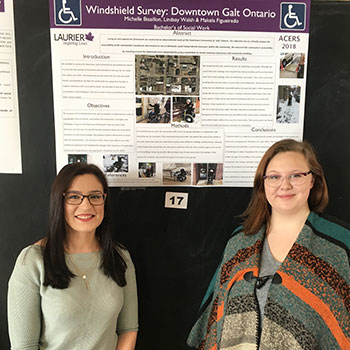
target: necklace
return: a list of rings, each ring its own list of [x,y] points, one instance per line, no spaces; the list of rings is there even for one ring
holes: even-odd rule
[[[98,258],[98,253],[96,253],[95,256],[95,258],[92,264],[85,272],[81,272],[81,271],[74,262],[73,259],[70,255],[67,255],[67,256],[73,267],[78,277],[81,277],[85,284],[87,290],[89,290],[89,286],[87,278],[87,275],[96,267]]]

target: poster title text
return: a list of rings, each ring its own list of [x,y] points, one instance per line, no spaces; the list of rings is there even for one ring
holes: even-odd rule
[[[242,17],[275,18],[276,16],[276,12],[269,10],[265,11],[253,10],[249,8],[245,8],[242,10],[235,8],[230,8],[226,7],[221,10],[215,9],[184,9],[176,7],[171,7],[170,9],[164,8],[146,8],[142,6],[128,6],[124,7],[120,6],[111,6],[101,7],[97,5],[86,5],[86,10],[88,14],[97,15],[150,15],[163,17],[171,15],[172,16],[188,16],[211,17],[217,17],[221,16],[228,17]]]

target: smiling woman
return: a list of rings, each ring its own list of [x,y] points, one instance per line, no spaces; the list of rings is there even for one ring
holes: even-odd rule
[[[264,176],[265,184],[265,192],[266,198],[270,205],[273,213],[288,214],[294,214],[304,212],[307,216],[309,212],[308,197],[313,185],[313,177],[303,153],[294,152],[285,152],[277,154],[269,163],[266,169],[266,175]]]
[[[310,144],[287,139],[276,143],[269,148],[261,159],[256,172],[252,197],[248,207],[243,214],[244,225],[235,230],[226,246],[221,264],[211,282],[201,307],[200,316],[189,335],[188,344],[200,350],[218,349],[223,350],[254,349],[258,348],[271,350],[290,349],[335,350],[350,349],[349,327],[350,321],[350,268],[349,264],[350,246],[350,232],[344,223],[340,223],[321,214],[328,201],[327,187],[322,169]]]
[[[136,286],[134,266],[128,252],[119,244],[112,243],[110,224],[110,209],[108,199],[108,186],[104,175],[100,169],[94,165],[83,163],[76,163],[65,166],[57,176],[52,186],[50,201],[49,229],[47,237],[23,250],[19,256],[9,282],[8,299],[8,314],[11,349],[16,350],[22,349],[31,350],[44,349],[125,350],[134,350],[138,327]]]
[[[101,224],[104,217],[104,200],[105,196],[103,187],[95,175],[89,174],[84,174],[76,177],[64,195],[65,201],[64,209],[65,213],[66,233],[68,237],[68,241],[71,241],[75,235],[83,235],[90,236],[92,240],[95,240],[95,232],[98,226]]]

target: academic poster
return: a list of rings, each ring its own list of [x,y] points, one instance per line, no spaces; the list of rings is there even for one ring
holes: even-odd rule
[[[0,173],[22,173],[20,134],[18,102],[15,43],[13,0],[0,0]]]
[[[310,1],[283,2],[274,0],[260,1],[241,0],[231,1],[175,1],[50,0],[50,14],[57,166],[58,170],[67,163],[76,162],[96,163],[105,173],[111,186],[234,186],[241,187],[252,186],[255,169],[262,155],[271,144],[283,138],[302,139],[304,116],[310,9]]]

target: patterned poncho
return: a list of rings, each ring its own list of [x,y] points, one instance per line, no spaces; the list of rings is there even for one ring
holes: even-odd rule
[[[247,236],[240,229],[236,230],[227,244],[222,261],[210,285],[202,304],[200,315],[187,340],[188,344],[200,350],[245,350],[255,349],[268,350],[297,350],[301,349],[324,350],[350,349],[350,230],[311,212],[302,230],[287,256],[274,276],[267,298],[262,325],[260,325],[260,316],[255,291],[261,250],[265,234],[265,228],[261,229],[258,234]]]

